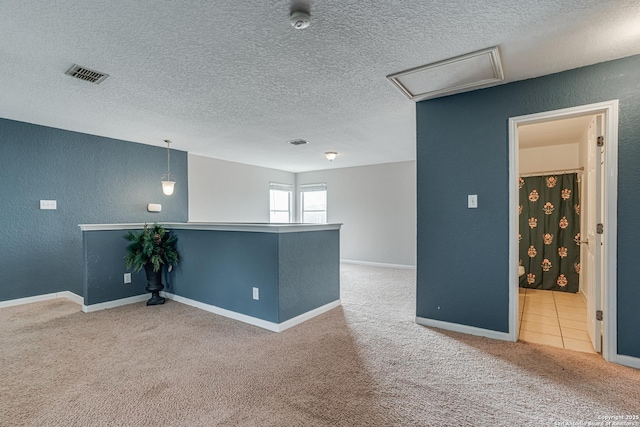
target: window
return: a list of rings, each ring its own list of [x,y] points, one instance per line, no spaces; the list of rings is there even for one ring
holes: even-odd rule
[[[300,186],[301,223],[327,223],[327,188],[326,183],[321,183],[319,184],[308,184]]]
[[[270,191],[270,222],[275,223],[290,223],[292,219],[292,200],[293,186],[288,184],[269,183]]]

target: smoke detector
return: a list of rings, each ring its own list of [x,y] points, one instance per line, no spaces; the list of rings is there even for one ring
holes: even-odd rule
[[[296,29],[304,29],[310,26],[310,14],[305,11],[292,11],[290,15],[290,22],[292,26]]]

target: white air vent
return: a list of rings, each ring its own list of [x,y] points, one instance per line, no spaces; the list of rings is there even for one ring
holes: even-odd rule
[[[504,78],[498,47],[490,48],[407,70],[386,77],[411,100],[418,101],[462,92],[490,85],[503,80]]]
[[[289,141],[289,144],[294,145],[301,145],[308,144],[308,141],[307,141],[300,139],[295,139],[297,140],[293,140]]]
[[[92,83],[99,84],[106,79],[109,75],[104,73],[93,70],[77,65],[73,65],[65,74],[79,79],[87,81]]]

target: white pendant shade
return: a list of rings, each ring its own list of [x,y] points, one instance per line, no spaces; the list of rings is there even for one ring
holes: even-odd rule
[[[174,189],[175,181],[160,181],[162,182],[162,186],[163,192],[165,195],[172,195],[174,191]]]

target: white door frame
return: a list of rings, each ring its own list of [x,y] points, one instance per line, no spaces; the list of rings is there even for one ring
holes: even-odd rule
[[[518,306],[519,302],[518,249],[518,185],[519,169],[518,152],[519,148],[518,133],[518,126],[528,124],[587,115],[603,114],[605,127],[604,163],[604,184],[603,193],[604,212],[603,216],[604,232],[603,236],[604,248],[603,256],[604,298],[602,305],[604,314],[603,325],[603,340],[602,353],[605,360],[618,363],[617,344],[617,306],[616,302],[617,240],[618,140],[618,100],[604,102],[509,118],[509,338],[515,342],[518,338]]]

